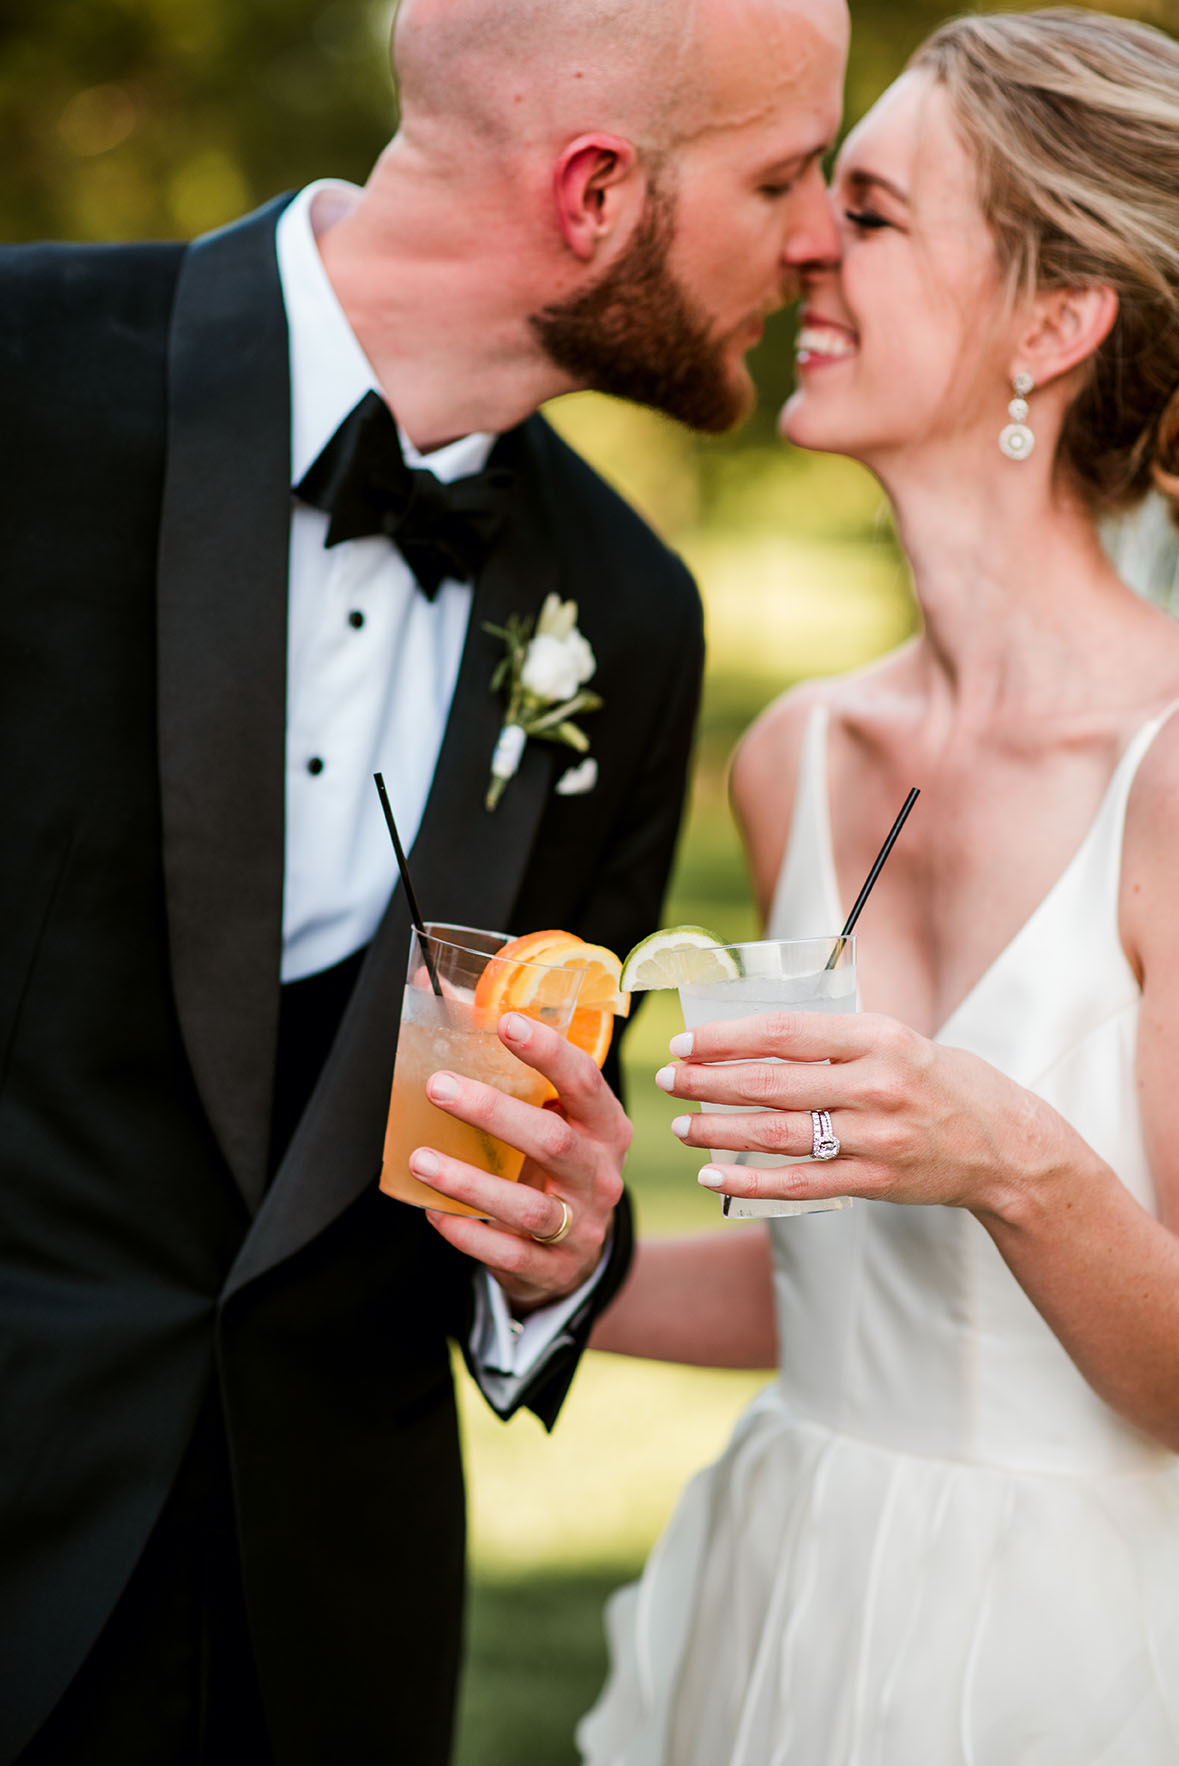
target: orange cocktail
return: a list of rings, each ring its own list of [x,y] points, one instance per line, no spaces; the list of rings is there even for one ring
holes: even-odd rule
[[[495,1137],[461,1122],[430,1103],[424,1091],[429,1076],[441,1068],[479,1080],[523,1101],[538,1105],[553,1094],[544,1077],[510,1053],[496,1034],[500,1012],[514,1009],[567,1033],[587,969],[519,961],[498,952],[524,943],[499,934],[458,927],[429,926],[426,933],[434,974],[426,964],[417,932],[412,936],[381,1177],[381,1189],[400,1200],[450,1213],[471,1214],[479,1212],[436,1191],[412,1176],[407,1163],[416,1147],[427,1146],[512,1182],[519,1176],[524,1154]]]

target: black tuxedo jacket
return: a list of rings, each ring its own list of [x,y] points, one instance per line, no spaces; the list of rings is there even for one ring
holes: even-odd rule
[[[465,1330],[471,1273],[414,1211],[376,1192],[409,921],[399,892],[373,942],[320,1079],[273,1181],[267,1183],[267,1150],[279,1002],[289,467],[287,338],[276,267],[275,206],[193,246],[16,247],[0,255],[0,1103],[0,1761],[9,1761],[59,1698],[110,1612],[165,1499],[211,1378],[218,1382],[229,1440],[251,1629],[279,1761],[445,1760],[461,1606],[462,1492],[446,1339]],[[504,441],[517,486],[503,541],[479,582],[451,715],[412,859],[419,896],[434,919],[521,931],[557,924],[623,951],[656,923],[677,827],[701,665],[700,605],[689,576],[630,510],[536,417]],[[553,794],[570,751],[534,742],[494,815],[481,803],[502,709],[488,685],[501,648],[482,626],[536,610],[550,589],[577,601],[605,705],[590,721],[600,781],[585,797]],[[589,1326],[579,1318],[523,1398],[551,1423]]]

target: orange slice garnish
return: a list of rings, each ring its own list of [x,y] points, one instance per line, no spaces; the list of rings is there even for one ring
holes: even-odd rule
[[[528,934],[511,940],[503,946],[498,954],[499,958],[516,962],[531,961],[543,962],[547,960],[538,954],[551,943],[562,944],[572,936],[560,930],[553,929]]]
[[[550,971],[586,970],[566,1039],[587,1052],[600,1068],[611,1044],[614,1017],[628,1015],[631,997],[620,990],[621,959],[605,947],[589,945],[575,935],[555,930],[525,935],[506,944],[488,964],[475,990],[475,1010],[487,1019],[496,1019],[506,1011],[519,1010],[533,1017],[559,1002],[559,991],[549,979]]]

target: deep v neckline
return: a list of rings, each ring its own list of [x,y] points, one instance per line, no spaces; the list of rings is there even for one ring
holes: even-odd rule
[[[1156,734],[1179,705],[1177,700],[1136,728],[1123,748],[1096,809],[1077,847],[1057,877],[939,1025],[929,1035],[929,1041],[939,1042],[964,1014],[1018,946],[1028,940],[1085,862],[1129,768],[1132,777]],[[832,910],[830,924],[843,925],[847,917],[842,907],[831,827],[828,761],[829,709],[820,707],[823,723],[816,746],[820,770],[815,799],[821,822],[818,841],[826,891]]]

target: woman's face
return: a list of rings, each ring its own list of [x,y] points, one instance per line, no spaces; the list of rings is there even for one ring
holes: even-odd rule
[[[843,260],[839,267],[806,270],[798,337],[798,386],[782,414],[782,433],[797,445],[847,454],[885,472],[897,457],[953,447],[955,460],[984,444],[992,450],[1005,418],[1017,323],[1005,304],[994,243],[979,206],[974,165],[956,130],[946,93],[927,73],[914,70],[895,83],[849,137],[839,156],[831,188],[843,230]]]

